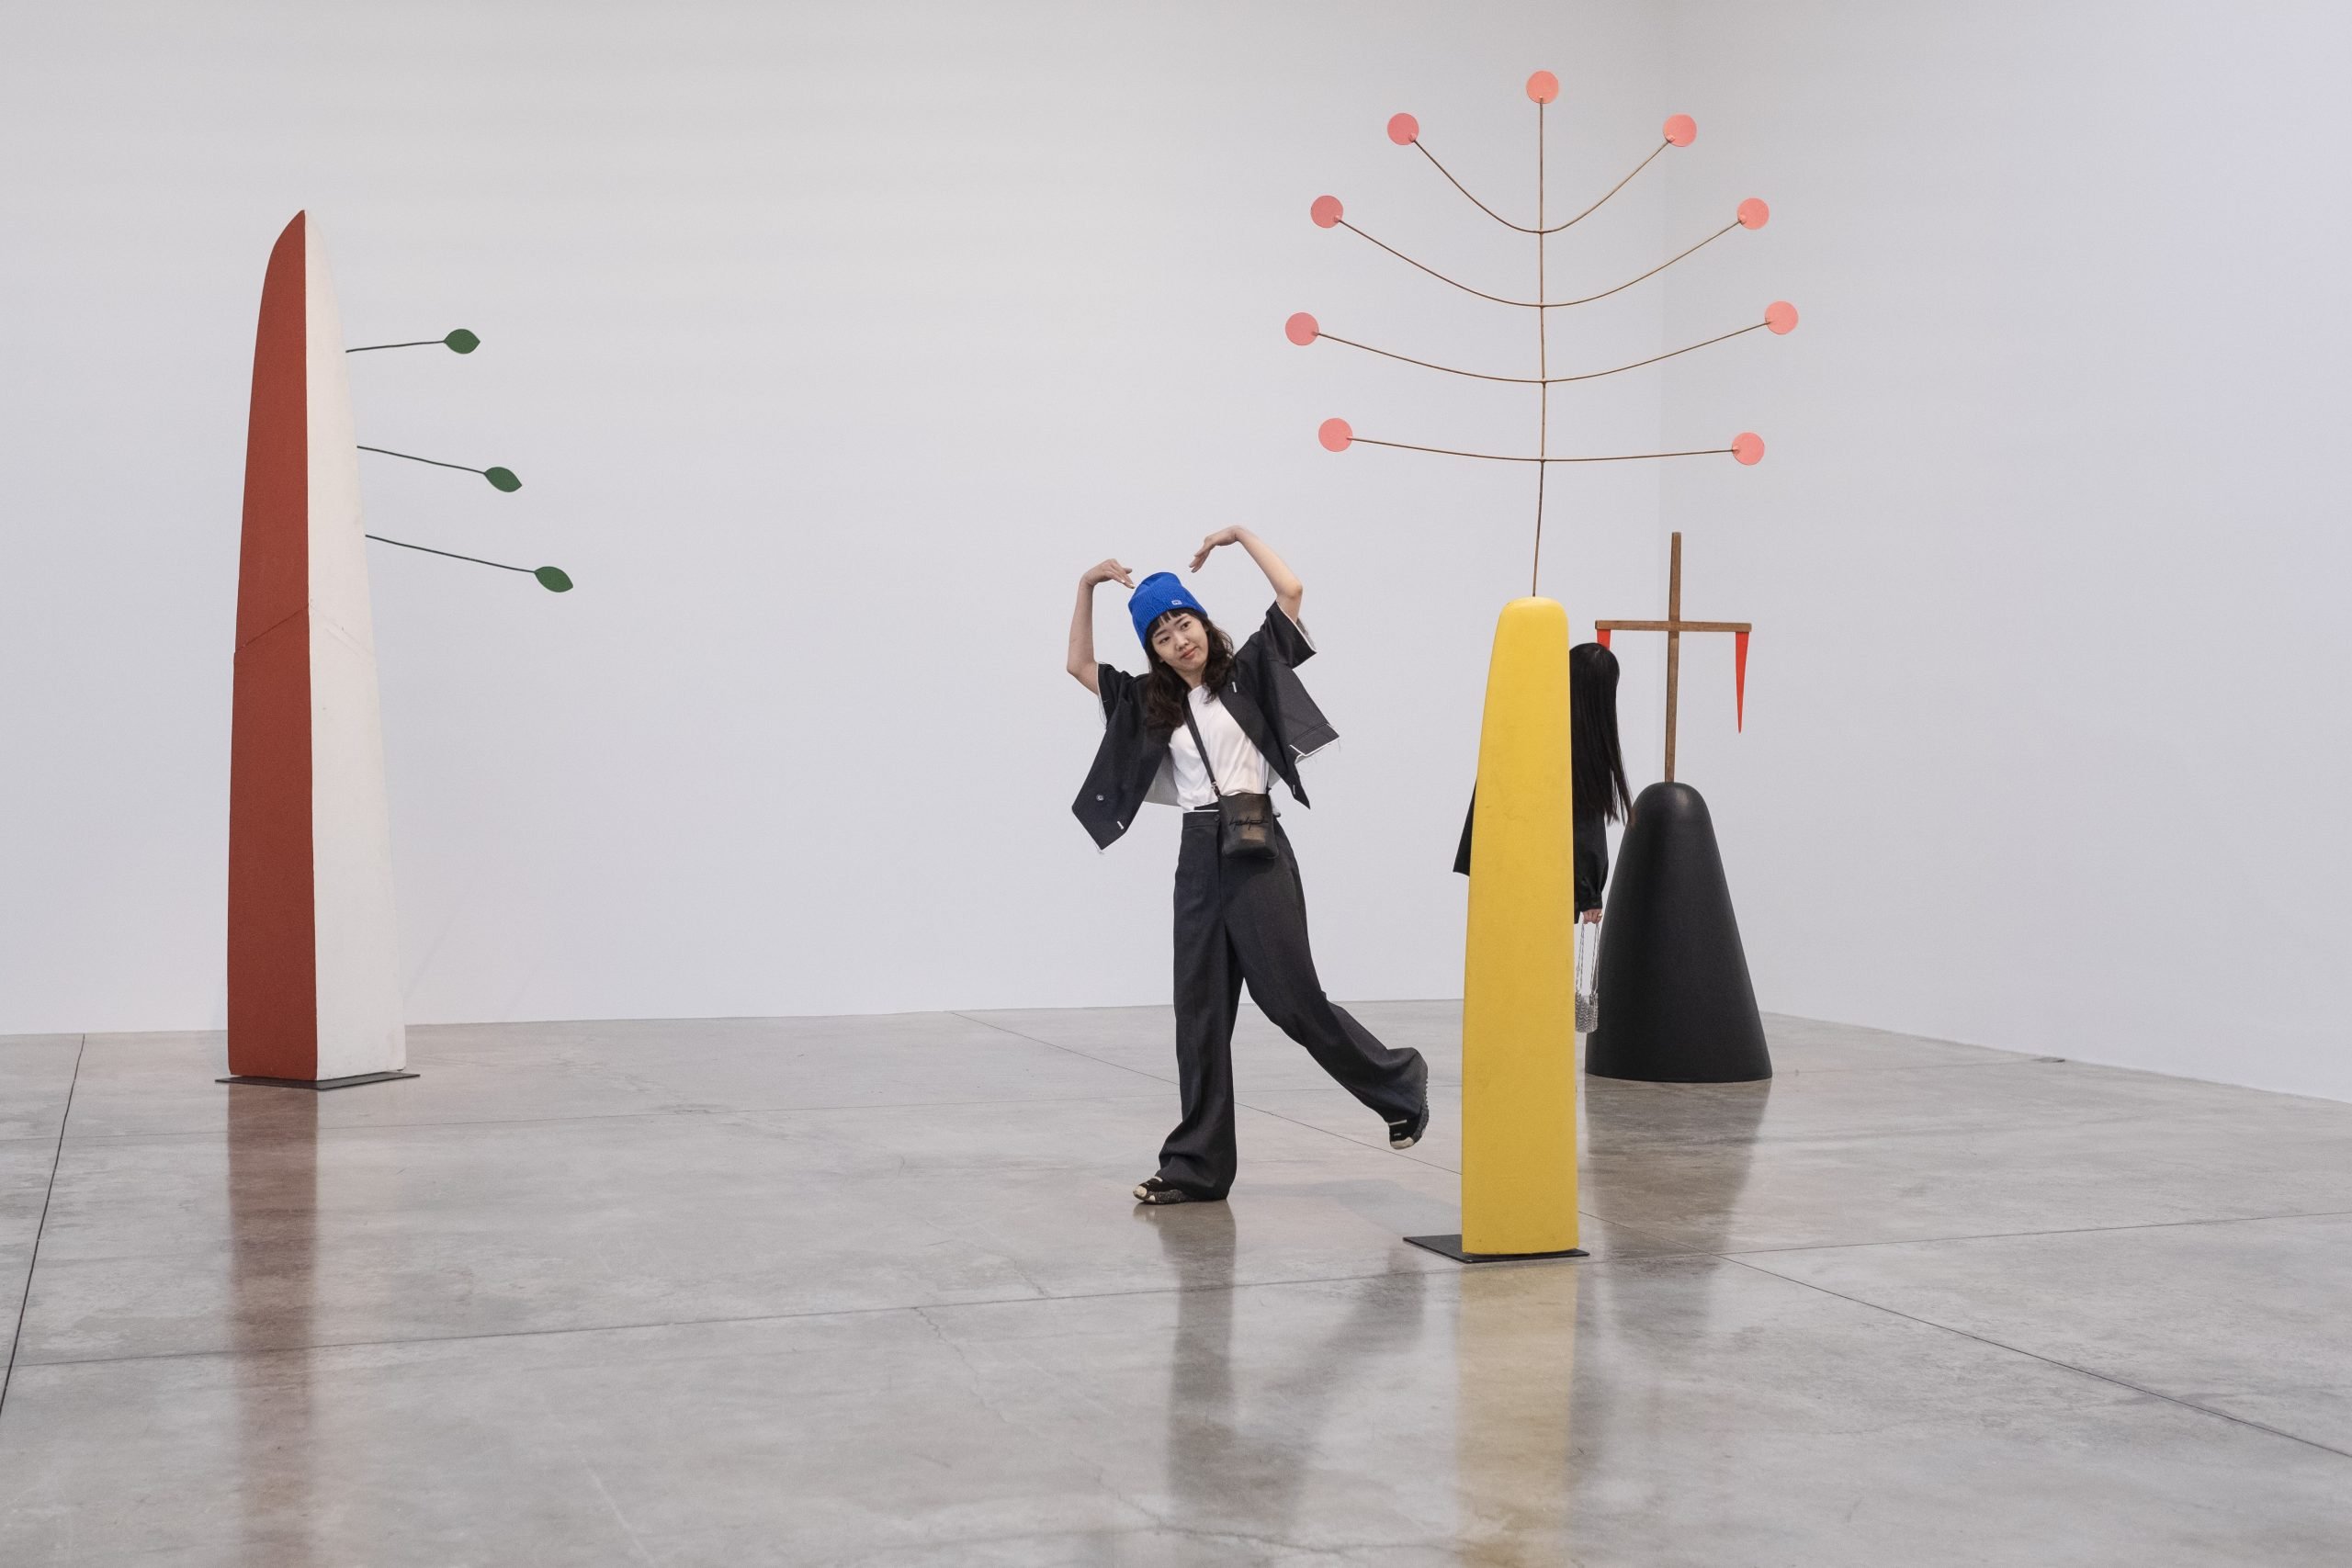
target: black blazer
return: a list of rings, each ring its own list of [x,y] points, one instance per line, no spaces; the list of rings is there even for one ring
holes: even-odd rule
[[[1314,649],[1297,625],[1276,604],[1270,607],[1261,626],[1238,649],[1227,680],[1216,695],[1301,806],[1309,805],[1295,764],[1338,738],[1295,673],[1295,667],[1313,656]],[[1167,738],[1153,739],[1146,729],[1141,679],[1106,664],[1098,668],[1099,693],[1105,715],[1105,734],[1072,810],[1100,848],[1107,848],[1128,829],[1148,793],[1169,748]]]

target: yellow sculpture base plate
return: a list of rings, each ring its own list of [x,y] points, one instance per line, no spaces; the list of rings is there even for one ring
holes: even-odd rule
[[[1403,1238],[1408,1243],[1467,1264],[1585,1258],[1590,1256],[1586,1250],[1577,1248],[1532,1253],[1474,1253],[1464,1250],[1462,1235],[1408,1236]]]

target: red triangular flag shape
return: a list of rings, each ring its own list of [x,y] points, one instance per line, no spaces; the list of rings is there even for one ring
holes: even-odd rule
[[[1744,732],[1744,698],[1745,678],[1748,649],[1749,633],[1743,631],[1735,634],[1736,645],[1736,728]]]
[[[1596,637],[1599,644],[1604,648],[1609,648],[1611,639],[1611,632],[1609,628],[1596,626]]]

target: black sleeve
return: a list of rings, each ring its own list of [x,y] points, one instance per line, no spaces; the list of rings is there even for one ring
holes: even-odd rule
[[[1245,647],[1259,646],[1276,661],[1293,669],[1314,656],[1315,649],[1301,627],[1284,613],[1278,603],[1270,606],[1260,627],[1252,633]]]
[[[1475,814],[1475,789],[1467,810],[1453,866],[1454,873],[1466,876],[1470,874]]]
[[[1121,704],[1136,700],[1140,682],[1136,677],[1108,664],[1100,664],[1098,668],[1098,694],[1103,708],[1106,723]]]

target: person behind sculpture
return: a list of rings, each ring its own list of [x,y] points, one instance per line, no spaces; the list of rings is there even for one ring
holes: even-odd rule
[[[1578,917],[1588,924],[1600,921],[1610,864],[1606,824],[1630,817],[1631,800],[1619,742],[1616,705],[1620,665],[1605,644],[1586,641],[1570,649],[1571,798],[1575,895]],[[1475,818],[1475,797],[1459,844],[1454,871],[1468,875]]]
[[[1159,1171],[1133,1190],[1147,1205],[1225,1199],[1238,1170],[1230,1040],[1242,983],[1270,1021],[1306,1049],[1329,1074],[1386,1122],[1392,1148],[1412,1147],[1429,1122],[1426,1063],[1416,1050],[1388,1048],[1324,995],[1310,953],[1302,882],[1291,845],[1271,808],[1272,781],[1278,776],[1302,807],[1308,804],[1296,764],[1337,737],[1295,673],[1315,650],[1298,618],[1304,588],[1275,551],[1245,528],[1227,528],[1207,535],[1190,565],[1196,572],[1216,547],[1239,543],[1264,572],[1276,596],[1262,623],[1237,649],[1172,572],[1154,573],[1137,583],[1120,561],[1107,559],[1080,575],[1065,667],[1102,701],[1106,730],[1073,811],[1102,849],[1120,839],[1147,802],[1178,806],[1183,812],[1174,892],[1174,1001],[1182,1118],[1162,1146]],[[1092,591],[1106,581],[1130,588],[1129,614],[1148,661],[1142,678],[1095,660]]]
[[[1630,817],[1631,800],[1619,742],[1616,705],[1620,666],[1610,649],[1597,641],[1578,644],[1570,650],[1571,761],[1575,874],[1578,914],[1588,923],[1600,920],[1604,892],[1610,870],[1606,824]]]

